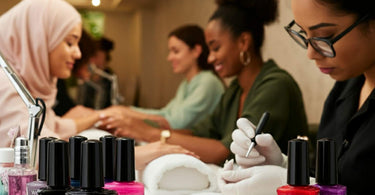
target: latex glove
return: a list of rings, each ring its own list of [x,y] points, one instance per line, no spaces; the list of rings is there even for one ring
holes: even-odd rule
[[[232,136],[233,141],[230,147],[231,151],[235,154],[236,161],[241,167],[246,168],[251,167],[257,165],[276,165],[286,167],[287,163],[287,156],[283,155],[279,147],[276,142],[270,134],[261,134],[257,135],[255,139],[257,144],[253,149],[248,157],[245,156],[249,147],[251,143],[251,138],[253,138],[255,133],[254,132],[255,127],[248,119],[244,118],[237,119],[237,127],[239,128],[233,131]]]
[[[277,188],[286,185],[287,175],[287,169],[283,168],[279,166],[268,165],[251,167],[252,168],[233,170],[233,161],[229,161],[229,162],[225,164],[223,169],[219,174],[220,179],[218,183],[222,194],[227,195],[267,195],[276,194]]]

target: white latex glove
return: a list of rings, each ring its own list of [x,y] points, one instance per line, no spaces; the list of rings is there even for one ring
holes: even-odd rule
[[[233,170],[233,161],[229,161],[229,162],[225,164],[223,170],[220,172],[219,187],[223,195],[269,195],[276,194],[277,188],[286,185],[287,175],[287,169],[283,168],[279,166],[268,165],[251,167],[251,168]]]
[[[276,142],[270,134],[260,134],[255,137],[257,144],[253,149],[248,157],[245,156],[249,147],[251,143],[251,138],[253,138],[255,133],[254,132],[255,127],[248,119],[244,118],[237,119],[237,127],[239,128],[233,131],[232,136],[233,141],[230,147],[231,151],[235,154],[236,161],[241,167],[246,168],[251,167],[257,165],[276,165],[286,167],[287,163],[287,156],[283,155],[279,147]]]

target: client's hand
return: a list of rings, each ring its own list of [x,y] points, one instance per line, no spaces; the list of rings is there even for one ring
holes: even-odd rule
[[[137,170],[141,170],[145,168],[149,162],[159,157],[167,154],[178,153],[185,154],[193,156],[197,158],[200,158],[196,154],[178,145],[174,145],[163,143],[159,141],[155,142],[149,144],[135,147],[135,158],[136,168]]]
[[[225,164],[223,169],[219,175],[219,185],[220,189],[224,195],[263,195],[276,194],[277,188],[281,186],[286,185],[287,173],[287,169],[277,166],[269,165],[259,166],[255,166],[250,168],[233,170],[233,160],[232,160]]]
[[[254,136],[254,131],[255,127],[248,119],[244,118],[237,119],[237,127],[239,128],[233,131],[232,136],[233,141],[230,147],[231,151],[235,154],[236,161],[240,166],[244,168],[251,167],[257,165],[276,165],[286,167],[286,156],[282,154],[280,149],[276,142],[270,134],[261,134],[257,135],[255,139],[257,144],[253,149],[248,157],[245,156],[250,145],[252,141],[251,140]]]

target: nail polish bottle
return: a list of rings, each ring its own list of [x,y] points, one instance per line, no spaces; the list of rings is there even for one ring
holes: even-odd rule
[[[336,163],[337,163],[336,156],[336,148],[335,141],[331,139],[324,138],[317,140],[316,171],[316,183],[317,181],[316,187],[320,188],[320,195],[346,195],[346,186],[338,185],[338,179]]]
[[[47,181],[46,183],[47,177],[47,157],[48,159],[47,147],[49,142],[56,139],[55,137],[44,137],[39,140],[39,162],[38,177],[38,181],[31,182],[27,184],[27,194],[30,195],[36,195],[38,189],[47,187]]]
[[[65,194],[68,195],[89,195],[93,194],[98,195],[116,195],[117,193],[116,191],[103,189],[104,185],[103,168],[103,162],[102,143],[98,140],[87,140],[82,142],[81,149],[82,149],[81,170],[81,184],[79,189],[75,189],[70,191]]]
[[[66,192],[72,189],[70,185],[69,166],[69,145],[67,141],[61,140],[56,139],[51,141],[48,143],[47,172],[47,187],[39,189],[37,192],[38,195],[49,195],[47,194],[56,195],[65,195]]]
[[[115,150],[116,152],[115,143],[116,137],[111,135],[106,135],[99,138],[102,143],[103,147],[103,158],[104,182],[105,184],[108,183],[112,182],[114,178],[115,158]]]
[[[288,142],[288,162],[287,181],[288,185],[280,187],[276,190],[278,195],[319,195],[319,188],[309,185],[310,181],[309,180],[309,169],[308,141],[301,139],[293,139]]]
[[[9,183],[9,190],[8,194],[11,195],[26,195],[26,184],[30,182],[35,181],[36,179],[37,172],[30,166],[30,153],[28,143],[28,139],[27,139],[23,137],[17,137],[15,142],[14,155],[15,158],[14,163],[14,167],[10,170],[8,175]]]
[[[81,143],[86,140],[87,140],[87,138],[83,136],[73,136],[69,138],[70,158],[70,172],[71,186],[74,188],[78,188],[80,187],[81,167]]]
[[[117,191],[119,195],[144,195],[144,187],[142,183],[135,181],[135,173],[134,150],[134,140],[125,138],[116,138],[116,163],[115,182],[107,183],[104,188],[113,190]]]
[[[0,195],[8,195],[8,173],[10,169],[14,166],[14,149],[9,147],[5,147],[7,148],[0,148]]]

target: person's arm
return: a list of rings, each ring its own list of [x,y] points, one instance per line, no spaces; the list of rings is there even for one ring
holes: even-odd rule
[[[112,106],[103,110],[102,114],[111,117],[109,116],[121,115],[121,118],[126,118],[130,117],[142,120],[149,120],[154,122],[161,128],[165,129],[169,129],[171,128],[168,121],[163,117],[159,115],[156,115],[143,113],[126,106],[120,106]]]
[[[71,119],[75,122],[76,128],[77,133],[83,132],[82,131],[90,128],[100,119],[99,114],[99,112],[89,108],[87,108],[83,106],[76,106],[67,112],[62,118],[67,119]]]
[[[216,107],[224,91],[224,87],[220,81],[214,75],[203,73],[202,72],[196,80],[193,79],[189,85],[184,87],[189,89],[180,92],[176,97],[176,104],[169,109],[165,109],[164,116],[170,124],[173,129],[179,129],[190,128],[197,122],[201,119],[212,113]]]
[[[200,158],[192,152],[178,145],[174,145],[163,143],[159,141],[151,143],[144,145],[135,147],[135,165],[137,170],[141,170],[145,168],[149,162],[150,163],[153,160],[161,156],[168,154],[178,153],[185,154],[193,156],[197,158]]]
[[[203,162],[219,164],[223,162],[227,158],[229,154],[229,150],[218,140],[208,138],[204,138],[193,136],[188,134],[189,130],[183,130],[184,133],[180,133],[179,134],[180,130],[171,130],[171,136],[167,139],[167,143],[179,145],[193,152],[198,155]],[[129,118],[121,120],[116,121],[123,123],[117,125],[118,127],[114,134],[120,136],[130,137],[137,140],[142,140],[148,142],[152,142],[159,141],[161,136],[161,130],[150,126],[146,124],[141,120]],[[104,119],[103,124],[107,124]]]

